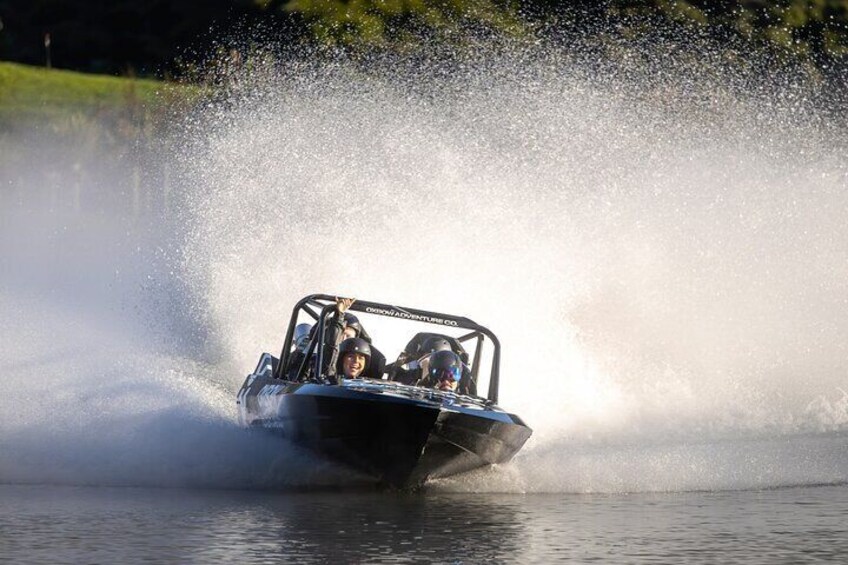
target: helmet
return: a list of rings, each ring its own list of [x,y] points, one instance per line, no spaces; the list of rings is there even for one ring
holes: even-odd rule
[[[460,381],[463,370],[462,363],[459,357],[452,351],[437,351],[429,357],[429,364],[428,373],[431,380],[436,382],[446,380]]]
[[[371,357],[371,348],[368,342],[360,338],[348,338],[339,344],[339,363],[343,358],[345,354],[352,353],[358,353],[364,355],[366,358],[366,363],[365,367],[367,368],[370,363]]]
[[[294,332],[294,343],[297,349],[304,349],[309,339],[310,333],[312,329],[312,325],[307,323],[303,323],[296,326]]]
[[[449,341],[443,337],[437,336],[431,336],[423,342],[420,353],[427,354],[440,351],[452,351],[452,347]]]
[[[361,338],[370,343],[372,342],[371,338],[365,329],[361,324],[357,317],[349,313],[344,313],[344,324],[346,328],[350,328],[354,329],[356,337]]]
[[[356,331],[356,335],[359,336],[362,332],[362,327],[357,317],[348,313],[344,313],[344,323],[345,327],[351,327]]]

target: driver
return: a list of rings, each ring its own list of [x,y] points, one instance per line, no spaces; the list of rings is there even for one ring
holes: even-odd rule
[[[456,392],[460,394],[467,394],[467,383],[462,382],[464,373],[464,366],[460,358],[452,351],[448,350],[437,351],[429,356],[428,370],[426,376],[419,380],[416,384],[416,386],[435,388],[442,391],[451,392]]]
[[[415,359],[407,362],[408,354],[402,352],[400,361],[406,361],[395,369],[393,380],[406,384],[414,384],[423,378],[421,377],[427,374],[429,359],[435,352],[442,351],[453,351],[449,341],[443,337],[436,335],[428,338],[423,344],[420,349],[419,356]]]

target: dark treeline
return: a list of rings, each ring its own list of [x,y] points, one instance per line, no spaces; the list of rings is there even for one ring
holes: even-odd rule
[[[303,28],[296,25],[296,18],[286,12],[266,9],[252,0],[155,0],[143,2],[120,0],[0,0],[0,59],[38,65],[46,65],[45,33],[50,35],[50,55],[52,67],[102,73],[148,76],[163,76],[180,72],[183,61],[202,60],[217,39],[239,26],[248,27],[261,24],[283,39],[304,35]]]
[[[144,2],[89,0],[0,0],[0,59],[36,64],[46,64],[45,33],[50,35],[50,56],[53,66],[84,71],[163,76],[182,73],[187,62],[200,60],[236,30],[262,25],[267,37],[284,46],[309,40],[355,48],[409,47],[423,38],[464,31],[526,36],[539,29],[554,30],[558,34],[595,32],[642,33],[646,26],[681,26],[700,31],[719,40],[742,41],[815,62],[822,66],[848,58],[848,0],[612,0],[563,2],[556,0],[335,0],[163,0]]]

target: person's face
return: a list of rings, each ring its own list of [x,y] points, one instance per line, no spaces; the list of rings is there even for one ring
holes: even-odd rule
[[[356,329],[350,326],[346,326],[344,330],[343,331],[343,339],[345,339],[357,337],[356,330]]]
[[[458,383],[452,379],[442,379],[437,382],[436,389],[443,391],[455,391],[457,387]]]
[[[360,376],[364,369],[366,364],[366,358],[363,354],[352,352],[353,353],[348,353],[343,357],[342,364],[343,372],[346,378],[356,378]]]

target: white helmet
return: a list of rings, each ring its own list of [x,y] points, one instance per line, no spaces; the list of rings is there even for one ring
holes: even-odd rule
[[[302,351],[304,351],[308,343],[311,330],[313,325],[306,323],[296,325],[294,333],[294,343],[296,348]]]

